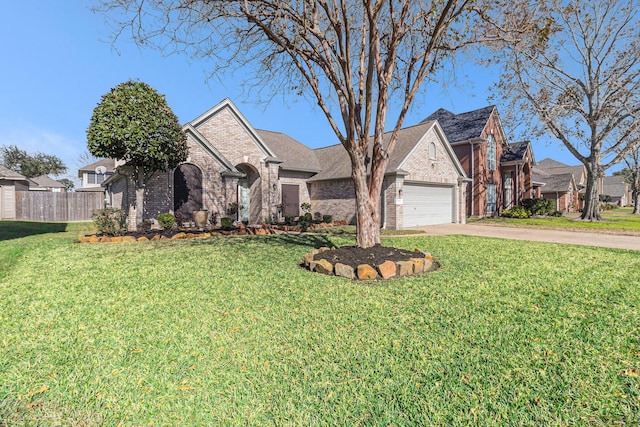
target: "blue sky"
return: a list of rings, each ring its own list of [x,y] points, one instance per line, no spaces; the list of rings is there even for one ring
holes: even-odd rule
[[[227,97],[231,99],[254,127],[286,133],[303,143],[314,148],[335,144],[337,141],[324,116],[311,102],[278,95],[266,106],[251,101],[251,93],[243,93],[240,84],[243,80],[242,73],[237,73],[231,78],[207,80],[206,65],[193,62],[189,57],[176,55],[165,57],[155,50],[142,50],[126,39],[119,40],[114,49],[109,40],[110,33],[103,16],[92,13],[89,8],[94,3],[77,0],[52,1],[38,0],[24,0],[17,2],[5,2],[0,13],[0,57],[4,58],[0,71],[0,145],[16,145],[30,153],[40,152],[58,155],[68,167],[70,178],[77,176],[79,154],[86,151],[86,131],[92,112],[102,95],[118,84],[129,79],[144,81],[166,96],[167,101],[182,123],[191,121]],[[405,125],[415,124],[438,108],[445,108],[457,114],[489,105],[490,87],[495,75],[481,67],[469,65],[457,71],[458,84],[445,90],[437,86],[430,87],[405,120]],[[574,166],[579,162],[557,143],[550,144],[548,139],[533,142],[536,160],[550,157]]]

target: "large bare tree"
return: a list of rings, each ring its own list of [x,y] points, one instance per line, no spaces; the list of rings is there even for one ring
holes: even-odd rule
[[[626,168],[621,171],[621,175],[625,176],[625,181],[631,186],[632,198],[632,203],[634,207],[633,212],[634,215],[640,215],[640,143],[636,143],[631,149],[629,149],[623,159],[624,163],[626,164]]]
[[[491,39],[498,32],[486,30],[485,22],[492,21],[517,27],[525,18],[514,12],[513,2],[498,1],[478,0],[315,0],[104,0],[100,10],[114,19],[117,38],[129,30],[138,44],[158,47],[165,52],[185,52],[196,58],[213,60],[213,74],[229,67],[243,67],[243,74],[253,73],[253,88],[270,88],[272,93],[309,95],[323,112],[350,159],[356,198],[357,242],[358,247],[370,247],[380,242],[380,195],[385,169],[408,110],[422,86],[457,51],[469,45]],[[392,137],[383,143],[384,130],[392,130]],[[394,111],[394,116],[389,118],[388,111]]]
[[[538,136],[550,134],[560,142],[587,168],[585,203],[581,218],[592,221],[601,219],[599,211],[599,181],[609,167],[621,161],[631,143],[639,125],[638,114],[640,110],[640,46],[639,27],[640,8],[637,0],[594,0],[585,2],[581,0],[539,0],[534,13],[545,18],[547,22],[520,42],[509,45],[500,58],[505,69],[498,87],[500,97],[511,98],[510,113],[530,118],[531,125],[526,130]]]

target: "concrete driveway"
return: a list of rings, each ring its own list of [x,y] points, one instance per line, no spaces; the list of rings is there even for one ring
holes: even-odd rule
[[[549,230],[533,228],[526,228],[482,225],[478,224],[444,224],[446,225],[425,226],[416,228],[423,231],[428,235],[465,235],[535,241],[603,247],[635,250],[640,251],[640,236],[635,236],[577,231],[571,231]]]

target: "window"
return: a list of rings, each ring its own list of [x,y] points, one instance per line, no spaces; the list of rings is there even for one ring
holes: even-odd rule
[[[88,184],[101,184],[112,174],[97,174],[93,172],[89,172],[88,174],[87,172],[87,180]]]
[[[496,185],[494,184],[487,184],[486,188],[487,190],[487,205],[486,209],[487,213],[491,214],[495,212],[496,210]]]
[[[431,142],[429,145],[429,158],[435,160],[436,158],[436,147],[435,143]]]
[[[487,169],[492,170],[496,170],[496,142],[492,134],[487,139],[487,159],[486,163]]]

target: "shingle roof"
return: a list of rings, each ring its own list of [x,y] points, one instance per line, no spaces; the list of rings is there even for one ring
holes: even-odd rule
[[[278,159],[283,161],[280,167],[287,170],[292,170],[313,172],[317,172],[321,169],[320,164],[313,150],[291,137],[283,133],[264,130],[256,130],[260,136],[276,154]]]
[[[65,187],[64,185],[48,176],[49,175],[41,175],[41,176],[30,178],[30,181],[34,182],[38,187],[51,188],[61,188]]]
[[[563,174],[557,174],[544,176],[534,175],[533,180],[539,182],[543,182],[545,185],[541,187],[541,193],[556,192],[566,192],[570,190],[571,186],[571,182],[573,178],[573,174],[569,173]]]
[[[576,166],[569,166],[565,164],[546,157],[535,165],[535,173],[545,173],[549,175],[566,174],[573,174],[577,184],[582,185],[585,178],[584,166],[580,165]]]
[[[351,164],[345,148],[341,144],[314,150],[321,166],[321,171],[316,175],[309,180],[311,181],[319,181],[333,179],[343,179],[351,177]],[[417,125],[401,129],[398,134],[396,145],[391,155],[386,172],[391,173],[401,172],[400,167],[404,160],[434,123],[432,120],[428,122],[423,122]],[[391,136],[392,132],[386,132],[383,139],[385,146]],[[370,143],[368,152],[370,156],[372,151],[372,146]]]
[[[614,197],[619,197],[624,195],[627,191],[628,185],[625,181],[625,176],[609,176],[607,177],[603,177],[603,194],[608,195]]]
[[[104,166],[106,169],[106,173],[114,173],[116,165],[116,159],[106,158],[105,159],[101,159],[91,164],[81,167],[78,171],[78,177],[81,178],[84,172],[95,172],[95,169],[99,166]]]
[[[437,120],[442,128],[448,140],[452,144],[472,140],[481,137],[483,131],[491,115],[495,109],[495,106],[488,106],[483,108],[459,114],[455,114],[445,109],[439,109],[423,120],[423,122]]]
[[[16,172],[1,165],[0,166],[0,179],[11,180],[15,181],[25,180],[28,179],[24,176]]]
[[[563,167],[569,166],[565,164],[549,158],[546,158],[536,163],[538,167],[544,169]]]
[[[508,146],[503,152],[500,161],[503,162],[519,161],[524,159],[524,155],[525,156],[530,145],[530,141],[523,141],[510,144]]]

